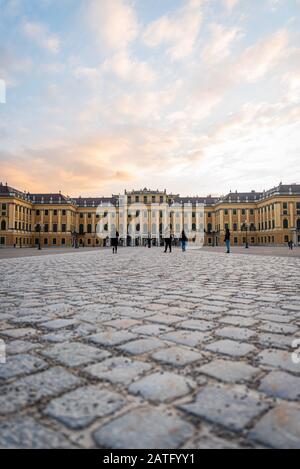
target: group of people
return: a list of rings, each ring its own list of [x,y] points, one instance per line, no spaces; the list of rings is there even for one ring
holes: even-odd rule
[[[110,246],[111,244],[113,254],[117,254],[118,250],[119,240],[119,233],[117,230],[114,235],[110,240]],[[163,252],[167,253],[169,249],[170,254],[172,251],[172,246],[174,237],[171,233],[168,237],[164,238],[165,251]],[[183,229],[181,236],[181,241],[182,251],[185,252],[188,239]],[[152,239],[150,235],[149,235],[147,239],[147,244],[148,248],[151,248],[152,244]]]

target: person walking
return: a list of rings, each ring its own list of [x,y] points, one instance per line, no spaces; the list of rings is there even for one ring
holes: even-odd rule
[[[230,254],[231,250],[230,249],[231,245],[230,247],[230,240],[231,236],[229,228],[226,228],[225,239],[225,241],[227,249],[227,254]]]
[[[165,238],[165,251],[163,252],[167,253],[168,249],[169,249],[170,254],[172,251],[172,238],[171,234],[169,235],[167,235],[169,236]]]
[[[112,250],[113,254],[117,254],[118,250],[119,238],[119,234],[117,230],[114,235],[115,236],[111,238],[111,242]]]
[[[184,230],[182,230],[181,238],[182,252],[185,252],[186,250],[186,244],[188,240],[188,239],[186,235]]]
[[[149,232],[147,240],[147,244],[149,249],[151,248],[152,241],[150,233]]]

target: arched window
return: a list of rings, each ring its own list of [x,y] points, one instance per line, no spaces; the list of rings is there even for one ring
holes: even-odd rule
[[[1,223],[1,230],[4,231],[6,230],[6,222],[4,219]]]
[[[87,226],[87,231],[88,233],[92,233],[92,226],[93,225],[89,224]]]
[[[208,233],[211,233],[212,229],[212,224],[210,223],[208,223],[207,228]]]
[[[300,219],[298,219],[297,222],[297,230],[300,230]]]
[[[283,227],[284,229],[288,229],[289,227],[289,223],[287,219],[284,219],[283,222]]]
[[[81,224],[79,226],[79,233],[80,235],[84,234],[84,226],[85,225]]]

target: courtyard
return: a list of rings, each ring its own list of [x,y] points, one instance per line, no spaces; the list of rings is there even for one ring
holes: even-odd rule
[[[6,363],[0,363],[0,448],[185,448],[300,448],[300,364],[293,344],[300,342],[300,261],[297,248],[292,255],[287,250],[268,252],[240,249],[230,256],[212,249],[181,251],[165,254],[159,248],[123,248],[114,256],[109,249],[56,252],[28,256],[30,250],[7,250],[0,262],[1,275],[0,296],[0,338],[6,352]]]

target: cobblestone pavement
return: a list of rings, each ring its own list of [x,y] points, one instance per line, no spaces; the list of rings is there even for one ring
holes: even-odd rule
[[[158,249],[122,249],[115,257],[108,250],[0,261],[1,276],[0,295],[0,338],[6,342],[7,363],[0,366],[0,447],[162,448],[226,448],[255,447],[300,448],[300,365],[292,362],[292,341],[300,337],[300,260],[288,258],[218,254],[198,251],[163,253]]]

